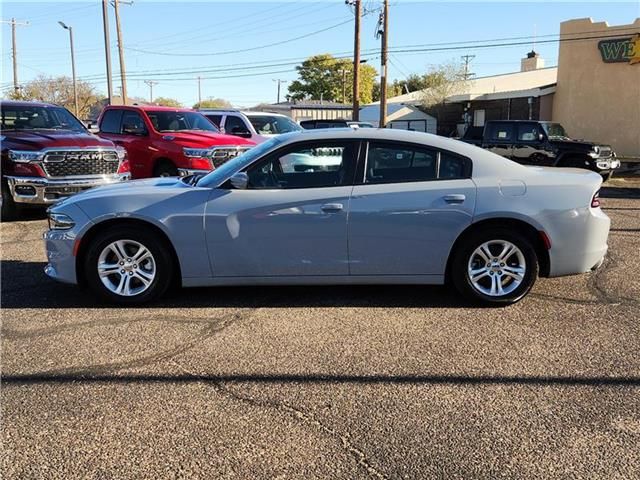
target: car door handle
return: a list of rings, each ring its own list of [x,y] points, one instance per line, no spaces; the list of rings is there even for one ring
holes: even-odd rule
[[[334,212],[338,212],[342,210],[343,210],[343,204],[339,203],[329,203],[321,206],[321,211],[329,213]]]
[[[463,194],[448,194],[443,197],[445,201],[446,202],[450,204],[460,204],[464,202],[466,198],[467,197]]]

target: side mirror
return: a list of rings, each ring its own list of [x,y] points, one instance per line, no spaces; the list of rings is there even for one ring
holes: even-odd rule
[[[232,135],[241,137],[246,138],[250,138],[251,136],[251,132],[244,128],[237,126],[232,129],[231,134]]]
[[[123,124],[122,130],[123,134],[126,134],[142,136],[146,135],[146,131],[144,128],[134,124]]]
[[[232,186],[236,189],[242,190],[247,189],[249,178],[246,172],[237,172],[229,180]]]

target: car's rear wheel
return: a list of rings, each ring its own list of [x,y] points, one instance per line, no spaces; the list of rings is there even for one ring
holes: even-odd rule
[[[514,303],[523,298],[531,289],[538,275],[538,262],[536,252],[530,241],[524,235],[505,229],[493,229],[480,231],[466,237],[456,250],[451,267],[451,277],[457,289],[470,300],[489,304],[504,305]]]
[[[90,288],[101,297],[108,301],[125,304],[141,304],[152,300],[163,294],[169,286],[173,270],[172,260],[166,245],[154,235],[140,228],[134,227],[118,227],[95,239],[88,248],[84,261],[85,277]]]

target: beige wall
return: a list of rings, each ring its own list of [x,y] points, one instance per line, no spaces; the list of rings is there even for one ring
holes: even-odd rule
[[[553,120],[563,124],[571,136],[611,144],[619,156],[631,156],[640,157],[640,64],[618,63],[604,63],[598,48],[599,38],[590,40],[561,41],[559,49],[557,88],[553,102]],[[634,33],[640,33],[640,17],[632,24],[621,26],[609,27],[606,22],[594,22],[590,19],[578,19],[561,23],[561,39],[588,36],[611,35],[620,34],[621,38],[632,37]]]

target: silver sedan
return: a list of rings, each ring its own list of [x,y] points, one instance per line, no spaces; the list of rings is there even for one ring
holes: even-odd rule
[[[538,276],[552,277],[587,272],[600,266],[606,253],[610,220],[599,208],[600,175],[585,170],[527,167],[459,141],[416,132],[366,129],[330,130],[286,134],[269,140],[202,177],[149,179],[93,189],[57,203],[49,212],[50,230],[44,235],[49,263],[44,271],[51,277],[67,283],[85,284],[108,301],[131,304],[146,302],[161,296],[171,284],[186,286],[293,284],[451,284],[471,300],[503,305],[518,301],[529,292]]]

